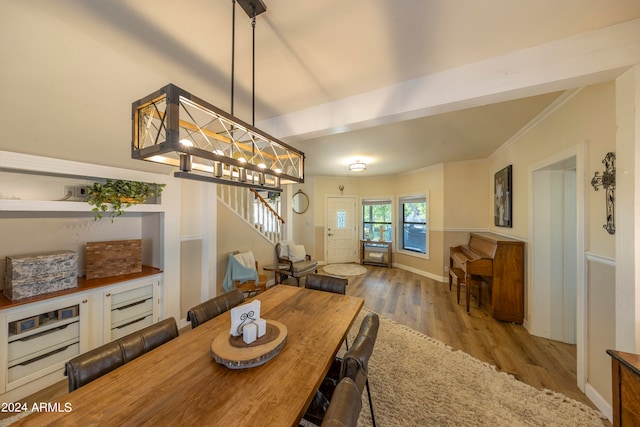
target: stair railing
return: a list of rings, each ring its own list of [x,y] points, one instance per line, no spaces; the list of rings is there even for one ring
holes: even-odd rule
[[[217,195],[220,200],[240,217],[255,229],[259,233],[274,244],[281,240],[283,225],[285,221],[259,193],[254,189],[248,189],[236,186],[222,185],[218,185]]]

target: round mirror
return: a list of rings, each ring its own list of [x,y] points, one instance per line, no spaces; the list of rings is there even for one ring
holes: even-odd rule
[[[309,206],[309,198],[305,193],[299,190],[292,196],[292,207],[294,212],[300,214],[305,213]]]

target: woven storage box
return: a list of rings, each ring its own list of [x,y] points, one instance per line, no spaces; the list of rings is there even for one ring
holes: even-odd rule
[[[86,265],[85,272],[87,280],[91,279],[135,273],[142,271],[142,240],[128,240],[97,242],[88,242],[86,248]]]
[[[5,296],[13,301],[48,293],[77,287],[77,254],[72,251],[59,251],[55,252],[18,256],[6,256],[5,282],[4,291]]]

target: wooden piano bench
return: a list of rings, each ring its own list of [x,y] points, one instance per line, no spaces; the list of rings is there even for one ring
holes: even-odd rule
[[[449,289],[452,290],[452,283],[455,279],[457,288],[457,302],[459,305],[460,295],[460,288],[461,284],[464,284],[465,272],[460,268],[455,268],[451,267],[449,270]]]
[[[466,300],[466,310],[468,314],[470,312],[470,308],[471,286],[478,286],[478,306],[481,306],[482,296],[482,282],[481,278],[473,275],[469,276],[469,284],[466,283],[467,279],[466,273],[460,268],[452,268],[449,269],[449,288],[451,289],[453,280],[456,280],[457,286],[457,303],[460,304],[460,286],[465,284]]]

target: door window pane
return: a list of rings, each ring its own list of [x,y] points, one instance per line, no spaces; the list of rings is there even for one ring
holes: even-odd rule
[[[337,211],[337,223],[336,225],[338,229],[342,229],[346,228],[346,212],[344,211]]]

